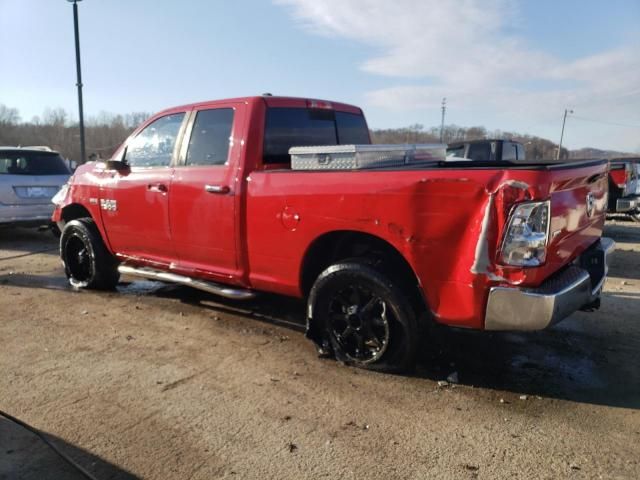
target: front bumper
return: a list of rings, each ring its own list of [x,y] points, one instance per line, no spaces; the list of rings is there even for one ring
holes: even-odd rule
[[[614,249],[616,243],[610,238],[601,238],[599,242],[590,248],[580,256],[577,262],[571,265],[536,288],[523,288],[493,287],[489,293],[485,319],[485,330],[539,330],[551,326],[576,311],[593,304],[598,301],[608,271],[610,256]]]
[[[632,195],[617,199],[616,204],[616,213],[622,213],[637,211],[640,207],[640,196]]]

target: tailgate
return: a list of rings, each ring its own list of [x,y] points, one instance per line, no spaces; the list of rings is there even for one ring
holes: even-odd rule
[[[9,205],[24,205],[49,204],[53,196],[68,179],[69,175],[16,175],[4,174],[0,176],[0,204]]]
[[[602,236],[608,199],[608,165],[606,160],[567,164],[559,164],[548,169],[549,195],[551,202],[551,217],[545,273],[551,274],[573,260]]]

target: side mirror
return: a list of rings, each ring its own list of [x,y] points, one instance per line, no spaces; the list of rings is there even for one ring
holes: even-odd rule
[[[126,162],[120,160],[116,160],[110,159],[105,162],[105,169],[108,170],[113,170],[118,172],[121,173],[129,171],[130,167],[129,166]]]
[[[110,159],[105,162],[105,169],[110,170],[114,170],[120,173],[126,172],[130,170],[130,167],[126,160],[127,148],[126,146],[118,159]]]

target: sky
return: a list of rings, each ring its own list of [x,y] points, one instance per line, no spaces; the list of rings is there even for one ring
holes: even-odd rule
[[[640,0],[290,0],[82,0],[79,7],[85,117],[97,116],[100,112],[123,113],[159,110],[184,103],[265,93],[341,101],[362,107],[372,128],[398,128],[418,123],[428,127],[440,125],[442,97],[447,99],[446,123],[538,135],[558,142],[565,108],[575,112],[568,116],[563,144],[571,148],[592,147],[640,153]],[[72,5],[64,0],[0,0],[0,103],[17,109],[25,122],[49,108],[63,107],[77,119],[77,100]]]

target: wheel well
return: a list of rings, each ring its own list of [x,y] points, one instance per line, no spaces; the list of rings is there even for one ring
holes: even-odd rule
[[[75,219],[87,217],[92,218],[90,212],[83,206],[79,204],[71,204],[63,208],[62,213],[62,219],[66,224],[70,221]]]
[[[352,258],[364,258],[384,261],[385,273],[390,276],[396,281],[401,283],[409,294],[409,299],[417,312],[426,308],[426,303],[417,278],[412,268],[402,254],[392,245],[385,240],[367,233],[351,231],[336,231],[325,234],[314,241],[306,252],[301,269],[301,289],[304,295],[308,295],[317,277],[329,266],[341,260]]]

